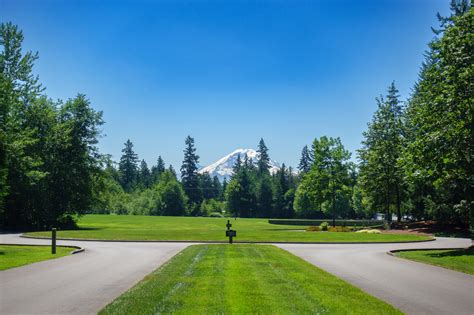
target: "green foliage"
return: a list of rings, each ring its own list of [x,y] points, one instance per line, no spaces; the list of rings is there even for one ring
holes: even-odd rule
[[[329,223],[327,222],[322,222],[320,225],[320,230],[323,231],[327,231],[329,226]]]
[[[241,167],[239,172],[233,176],[227,187],[226,192],[226,199],[227,207],[230,213],[235,216],[246,217],[250,217],[254,216],[255,210],[255,197],[254,188],[251,182],[250,176],[248,171],[246,167]]]
[[[126,146],[122,150],[122,155],[120,159],[119,166],[120,182],[124,190],[128,192],[132,191],[137,182],[139,174],[138,165],[138,156],[133,150],[133,143],[128,139],[123,146]]]
[[[298,167],[300,174],[304,174],[309,172],[311,169],[312,164],[313,162],[311,157],[311,153],[306,144],[302,149],[301,156]]]
[[[165,169],[165,163],[161,156],[159,156],[157,160],[157,164],[154,166],[152,166],[151,171],[152,182],[154,183],[158,182],[162,173],[164,173]]]
[[[202,200],[202,191],[200,187],[200,179],[198,174],[198,170],[199,156],[195,153],[196,149],[194,144],[194,140],[192,137],[188,136],[185,141],[184,159],[181,168],[181,182],[190,204],[189,207],[191,211],[191,214],[196,215],[198,214],[199,206]]]
[[[386,99],[381,97],[377,99],[378,108],[373,117],[372,122],[368,124],[368,129],[364,134],[363,147],[358,151],[360,160],[359,187],[368,200],[369,211],[374,212],[380,211],[385,213],[389,221],[391,220],[391,211],[393,207],[396,207],[398,219],[400,222],[403,190],[404,188],[403,171],[399,162],[402,155],[402,150],[404,146],[402,118],[403,120],[403,109],[398,98],[398,91],[393,82],[389,87]]]
[[[258,157],[257,165],[259,174],[269,174],[270,162],[270,158],[268,154],[268,149],[265,144],[263,138],[261,138],[257,149]]]
[[[474,168],[474,139],[474,106],[473,102],[474,80],[474,68],[473,55],[474,47],[473,28],[474,10],[468,1],[452,2],[453,15],[447,18],[439,17],[442,29],[435,32],[440,35],[431,42],[417,83],[407,109],[407,137],[409,141],[404,151],[402,163],[407,178],[410,184],[410,196],[417,211],[427,218],[434,218],[441,222],[451,221],[468,226],[470,213],[474,207]]]
[[[332,227],[333,226],[327,228],[329,229],[326,229],[330,232],[352,232],[352,229],[348,227],[344,226],[336,226]]]
[[[2,49],[0,56],[1,83],[2,107],[2,118],[0,161],[0,179],[3,183],[0,195],[4,199],[1,223],[5,228],[24,228],[47,229],[53,226],[72,226],[75,216],[86,212],[91,208],[94,201],[93,182],[99,171],[100,156],[97,147],[97,140],[100,135],[99,127],[102,123],[102,113],[94,111],[86,97],[81,94],[64,102],[55,102],[40,94],[43,90],[32,70],[37,55],[30,52],[23,54],[21,47],[24,35],[12,23],[0,24],[0,42]]]
[[[273,203],[273,196],[271,178],[269,174],[263,173],[264,175],[260,176],[257,180],[255,192],[256,200],[257,201],[256,214],[257,217],[264,217],[271,213],[272,213]],[[279,196],[283,197],[281,192],[276,192],[280,194]]]
[[[207,199],[202,202],[201,207],[201,213],[203,216],[222,217],[223,217],[223,213],[225,213],[226,207],[225,202],[217,200],[218,199]]]
[[[286,225],[312,226],[318,225],[327,221],[320,219],[315,220],[313,219],[271,219],[267,222],[271,224]],[[342,226],[348,226],[352,227],[363,226],[379,226],[383,225],[384,221],[374,220],[336,220],[335,224]]]
[[[321,212],[333,218],[333,222],[338,217],[345,216],[350,209],[351,184],[352,184],[350,175],[351,165],[348,161],[350,157],[350,153],[344,148],[339,138],[329,138],[324,136],[319,139],[315,139],[313,143],[313,165],[311,171],[304,175],[295,195],[295,209],[298,215],[302,217],[315,217]]]

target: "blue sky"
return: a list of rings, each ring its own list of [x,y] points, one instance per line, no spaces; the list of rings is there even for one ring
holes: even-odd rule
[[[404,100],[408,96],[415,81],[428,41],[434,37],[429,27],[437,26],[436,13],[448,14],[449,1],[426,0],[374,1],[89,1],[46,1],[0,0],[0,21],[14,21],[24,32],[26,49],[39,51],[40,57],[35,68],[50,97],[64,99],[83,93],[87,95],[96,109],[104,111],[104,136],[100,142],[102,152],[112,154],[117,161],[124,143],[129,137],[135,145],[135,151],[151,165],[159,155],[179,169],[183,156],[184,138],[189,134],[195,138],[201,164],[206,165],[237,148],[255,148],[260,138],[264,138],[273,159],[293,166],[297,165],[302,147],[321,135],[339,136],[347,148],[355,154],[367,124],[376,108],[375,100],[394,79]]]

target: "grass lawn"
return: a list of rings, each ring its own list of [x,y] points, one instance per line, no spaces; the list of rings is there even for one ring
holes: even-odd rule
[[[220,245],[191,245],[163,266],[146,277],[139,283],[103,309],[99,314],[227,314],[319,314],[323,313],[334,314],[401,314],[397,309],[365,293],[361,290],[283,250],[271,245],[252,245],[248,244]]]
[[[0,270],[4,270],[25,265],[36,262],[62,257],[70,254],[74,249],[70,247],[57,247],[55,255],[51,254],[51,246],[27,246],[5,245],[0,245]]]
[[[225,233],[227,218],[181,217],[140,216],[96,215],[85,215],[78,223],[80,229],[76,230],[58,231],[58,238],[106,239],[113,240],[157,240],[196,241],[226,241]],[[275,225],[269,224],[267,219],[244,219],[238,218],[237,220],[231,219],[232,226],[237,232],[236,242],[242,241],[259,242],[384,242],[426,240],[430,237],[414,235],[366,234],[347,232],[304,232],[305,226]],[[51,232],[33,232],[26,235],[50,237]]]
[[[416,261],[438,266],[474,275],[474,247],[470,247],[469,249],[455,250],[427,250],[413,251],[397,252],[396,254],[397,256]]]

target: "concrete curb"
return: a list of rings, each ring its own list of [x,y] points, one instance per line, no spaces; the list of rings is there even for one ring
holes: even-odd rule
[[[402,241],[394,242],[301,242],[263,241],[240,241],[234,240],[233,243],[248,244],[315,244],[380,244],[395,244],[418,243],[435,241],[435,237],[427,240]],[[202,243],[207,244],[225,244],[229,241],[207,241],[185,240],[118,240],[96,239],[63,238],[57,238],[57,240],[74,241],[80,241],[103,242],[119,242],[142,243],[142,242],[149,243],[194,243],[198,244]],[[38,239],[49,240],[50,238],[46,237],[42,237],[23,235],[23,234],[19,236],[23,238]]]
[[[71,251],[70,254],[75,254],[80,253],[85,251],[85,248],[79,246],[71,245],[58,245],[55,247],[62,247],[71,248],[75,248],[75,250]],[[4,245],[7,246],[31,246],[46,247],[50,247],[50,245],[36,244],[14,244],[0,243],[0,246]]]
[[[468,249],[474,246],[474,245],[467,247],[445,248],[424,248],[406,249],[401,249],[391,250],[387,252],[387,254],[395,257],[399,257],[395,255],[399,252],[420,251],[426,251],[445,250],[459,250]]]

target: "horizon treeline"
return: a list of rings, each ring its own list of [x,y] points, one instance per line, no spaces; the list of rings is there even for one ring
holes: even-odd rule
[[[439,222],[467,226],[474,223],[474,118],[473,9],[469,1],[451,1],[451,15],[447,17],[438,16],[441,27],[433,30],[435,37],[429,44],[416,82],[408,99],[401,101],[395,82],[389,83],[386,95],[376,98],[377,108],[364,133],[361,147],[357,152],[357,163],[351,162],[351,155],[338,137],[320,136],[302,149],[297,172],[283,165],[279,171],[271,174],[269,168],[269,150],[261,138],[259,143],[257,159],[253,161],[245,156],[239,157],[230,180],[222,183],[215,177],[198,173],[199,158],[194,140],[190,135],[185,139],[183,162],[180,169],[181,179],[177,178],[176,171],[159,156],[151,167],[135,153],[130,139],[125,142],[120,161],[114,163],[109,155],[99,153],[97,146],[103,114],[94,110],[86,96],[81,94],[64,101],[54,101],[47,96],[32,69],[39,54],[22,51],[23,34],[15,24],[5,22],[0,25],[0,183],[0,223],[3,228],[48,229],[53,226],[74,227],[77,216],[87,213],[102,213],[148,215],[228,216],[248,217],[345,219],[350,218],[370,218],[376,213],[383,213],[390,223],[393,213],[399,219],[433,219]]]

